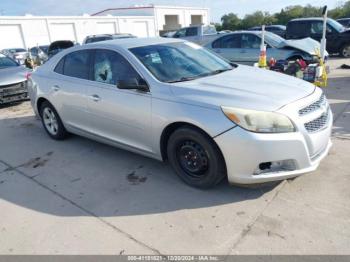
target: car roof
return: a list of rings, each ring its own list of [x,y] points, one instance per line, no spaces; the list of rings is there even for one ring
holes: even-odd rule
[[[163,44],[181,42],[185,42],[184,40],[172,38],[152,37],[148,38],[126,38],[110,40],[99,42],[89,44],[89,47],[104,47],[119,46],[125,49],[127,49],[137,47],[150,45]]]
[[[130,35],[131,37],[131,34],[127,33],[118,33],[114,34],[102,34],[90,35],[85,38],[103,37],[107,37],[120,36],[126,36]]]
[[[337,19],[337,21],[345,21],[343,20],[347,21],[345,20],[350,20],[350,18],[339,18],[341,19]]]
[[[290,20],[289,22],[298,21],[323,21],[323,18],[321,17],[310,17],[306,18],[298,18]],[[332,18],[328,17],[327,20],[333,20]]]

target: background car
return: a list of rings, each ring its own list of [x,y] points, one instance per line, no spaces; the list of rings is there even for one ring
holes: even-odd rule
[[[265,25],[265,30],[271,32],[280,36],[284,38],[285,38],[286,34],[286,26],[282,25],[267,25],[266,27]],[[262,30],[262,26],[257,26],[249,29],[247,30],[260,31]]]
[[[335,20],[328,18],[327,23],[327,31],[326,35],[327,41],[327,46],[326,46],[328,53],[333,54],[337,53],[344,57],[350,57],[350,30],[346,28]],[[288,39],[301,39],[307,37],[311,37],[317,41],[321,41],[322,37],[323,29],[323,18],[300,18],[298,19],[294,19],[288,22],[287,26],[286,37]]]
[[[169,37],[173,37],[176,32],[177,31],[169,31],[167,32],[162,34],[161,37],[165,37],[165,38]]]
[[[10,48],[8,49],[3,49],[2,52],[4,54],[9,57],[10,57],[18,62],[18,63],[23,64],[24,64],[25,59],[27,58],[28,54],[27,50],[23,48]]]
[[[39,65],[44,63],[48,58],[48,51],[49,45],[40,45],[42,46],[38,46],[30,48],[29,51],[32,58],[35,62],[35,63]]]
[[[24,100],[29,98],[28,97],[27,82],[28,70],[24,67],[11,58],[4,55],[0,53],[0,104],[2,104]]]
[[[258,31],[238,31],[233,33],[227,34],[213,40],[206,44],[205,47],[209,48],[230,61],[245,64],[252,65],[258,61],[260,53],[261,39],[262,32]],[[320,44],[316,41],[310,38],[301,40],[286,40],[275,34],[269,32],[265,32],[265,42],[267,45],[267,59],[273,58],[277,60],[295,60],[299,58],[303,59],[308,63],[316,62],[318,59],[316,55],[316,49],[320,47]]]
[[[83,44],[87,44],[97,42],[111,40],[115,39],[132,38],[137,38],[134,35],[125,33],[120,33],[122,34],[106,34],[94,35],[88,36],[84,39]]]
[[[342,18],[340,19],[335,20],[344,26],[344,27],[349,28],[350,26],[350,18]]]
[[[56,54],[63,50],[74,46],[75,45],[74,42],[73,42],[69,40],[59,40],[54,42],[53,42],[49,45],[48,52],[48,58],[50,58]]]

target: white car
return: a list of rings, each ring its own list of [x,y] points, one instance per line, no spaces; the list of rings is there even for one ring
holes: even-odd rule
[[[133,38],[102,42],[70,48],[59,53],[33,73],[29,89],[33,108],[40,117],[47,133],[54,139],[62,139],[70,132],[126,149],[160,160],[168,159],[179,177],[190,185],[201,188],[214,186],[226,177],[230,183],[249,184],[290,178],[316,169],[320,162],[327,154],[331,144],[332,113],[322,90],[307,82],[278,73],[241,65],[230,64],[196,44],[179,39],[159,38],[137,39]]]

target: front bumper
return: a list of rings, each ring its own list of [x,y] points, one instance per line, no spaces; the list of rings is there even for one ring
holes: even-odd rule
[[[330,111],[326,127],[314,133],[309,133],[299,124],[297,132],[289,133],[266,134],[250,132],[243,129],[238,126],[216,137],[215,140],[222,152],[226,163],[227,173],[229,182],[235,184],[251,184],[268,182],[290,178],[309,172],[314,171],[318,166],[321,160],[327,155],[332,144],[330,139],[332,127],[333,117]],[[286,168],[282,165],[276,168],[268,168],[264,171],[259,168],[266,163],[294,163]]]

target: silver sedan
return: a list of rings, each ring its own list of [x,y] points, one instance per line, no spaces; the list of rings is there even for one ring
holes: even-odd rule
[[[281,74],[241,65],[230,64],[203,48],[193,43],[181,40],[161,38],[113,40],[71,48],[56,55],[34,73],[30,82],[30,93],[33,109],[41,117],[44,128],[53,139],[63,139],[70,132],[139,153],[160,160],[168,160],[180,178],[190,185],[201,188],[214,186],[227,176],[230,183],[250,184],[284,179],[302,174],[316,169],[322,159],[326,156],[331,145],[330,138],[332,122],[332,114],[325,97],[320,89],[307,82]]]

